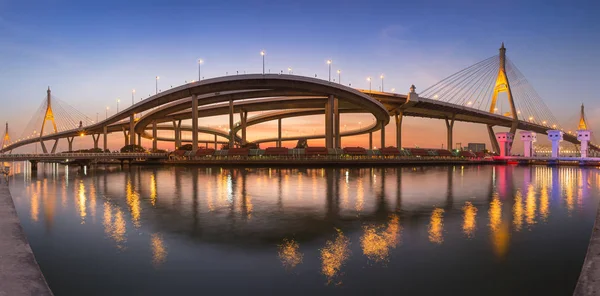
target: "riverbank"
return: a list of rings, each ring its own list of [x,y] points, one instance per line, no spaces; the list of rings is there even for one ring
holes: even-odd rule
[[[579,296],[600,295],[600,205],[597,211],[595,224],[593,228],[586,256],[582,268],[575,290],[573,295]]]
[[[39,267],[22,228],[7,184],[5,179],[1,177],[0,182],[0,296],[41,295],[53,295]]]

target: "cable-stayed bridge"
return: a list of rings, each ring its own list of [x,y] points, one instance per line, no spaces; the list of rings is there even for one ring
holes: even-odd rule
[[[92,135],[95,148],[100,148],[99,139],[103,136],[103,150],[107,150],[107,138],[110,133],[123,132],[126,145],[140,143],[141,138],[152,139],[154,151],[158,141],[174,141],[174,147],[181,147],[184,142],[191,143],[194,152],[200,143],[198,133],[214,134],[214,144],[225,142],[231,147],[247,144],[247,127],[269,121],[277,121],[278,127],[273,137],[252,141],[256,143],[275,142],[280,146],[282,141],[290,140],[324,138],[326,148],[341,148],[341,137],[363,134],[370,134],[369,148],[373,149],[372,133],[381,132],[379,147],[388,147],[383,128],[393,120],[396,130],[396,147],[402,147],[402,120],[404,115],[445,120],[447,131],[447,149],[453,148],[453,128],[456,121],[479,123],[488,131],[494,152],[509,156],[517,129],[536,134],[558,134],[561,140],[575,144],[581,143],[580,134],[566,132],[523,75],[506,55],[503,43],[498,54],[462,70],[418,93],[413,85],[407,94],[401,94],[352,88],[335,82],[302,76],[278,74],[250,74],[227,76],[191,82],[156,94],[100,121],[91,119],[53,96],[49,88],[46,98],[19,138],[7,127],[0,152],[5,153],[28,144],[40,143],[44,153],[55,153],[58,141],[67,138],[70,151],[75,137]],[[325,133],[309,135],[282,137],[282,122],[285,118],[325,114]],[[374,122],[356,130],[340,131],[340,113],[366,113],[374,116]],[[227,114],[229,118],[228,130],[198,126],[198,118]],[[158,130],[173,130],[173,137],[158,136]],[[494,133],[494,127],[508,127],[509,133]],[[599,148],[588,139],[589,149],[595,152]],[[184,139],[181,131],[191,131],[191,139]],[[54,141],[52,149],[46,149],[45,141]],[[191,120],[191,126],[182,126],[182,120]],[[261,110],[259,115],[247,116]]]

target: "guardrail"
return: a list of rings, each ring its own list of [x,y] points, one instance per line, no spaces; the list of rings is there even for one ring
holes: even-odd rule
[[[168,154],[164,153],[58,153],[56,154],[6,154],[0,155],[0,160],[35,160],[58,159],[97,159],[102,158],[106,159],[129,158],[168,158]]]

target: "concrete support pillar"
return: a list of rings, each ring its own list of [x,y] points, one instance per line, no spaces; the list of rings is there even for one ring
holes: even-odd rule
[[[172,123],[174,128],[174,143],[175,149],[178,149],[180,147],[179,138],[180,134],[178,130],[178,121],[174,119]]]
[[[196,152],[198,145],[198,102],[197,95],[192,95],[192,151],[194,156]],[[180,133],[180,125],[178,128],[178,133]],[[179,135],[180,139],[181,135]]]
[[[556,158],[560,156],[560,144],[563,140],[563,132],[559,130],[549,130],[548,132],[547,130],[548,138],[552,144],[552,158]]]
[[[240,112],[241,130],[242,132],[242,144],[246,144],[247,142],[246,137],[247,119],[248,112],[243,110],[241,111]]]
[[[369,132],[369,149],[372,150],[373,148],[373,139],[372,132]]]
[[[338,98],[334,98],[333,103],[333,109],[334,125],[334,129],[335,139],[334,148],[341,148],[341,144],[340,125],[340,114],[338,109],[339,105],[339,101]]]
[[[455,116],[454,114],[450,117],[452,118],[446,118],[445,121],[447,129],[447,147],[451,152],[453,145],[453,128]]]
[[[99,145],[100,134],[92,134],[93,139],[94,143],[94,149],[98,149]]]
[[[56,151],[57,147],[59,140],[60,139],[56,139],[52,149],[51,152],[53,155]]]
[[[333,142],[333,111],[334,99],[332,95],[331,94],[328,98],[325,108],[325,144],[326,148],[333,148],[334,143]]]
[[[154,153],[157,149],[157,123],[155,119],[152,123],[152,150]]]
[[[278,120],[278,138],[277,142],[276,147],[282,147],[282,120],[280,117]]]
[[[521,131],[520,133],[521,139],[524,145],[524,154],[522,154],[526,157],[532,157],[534,153],[533,145],[537,140],[537,135],[535,132],[529,131]]]
[[[497,133],[496,134],[496,138],[499,143],[500,147],[500,151],[499,152],[501,157],[510,156],[510,151],[513,140],[514,135],[512,133],[508,132],[499,132]]]
[[[228,131],[229,139],[229,147],[232,148],[234,147],[234,132],[233,134],[234,126],[234,110],[233,99],[230,99],[229,102],[229,133]]]
[[[74,139],[74,137],[67,137],[68,145],[68,151],[73,151],[73,146],[72,146]]]
[[[581,142],[580,149],[581,158],[587,158],[588,156],[588,148],[589,142],[591,139],[591,131],[587,130],[578,130],[577,133],[577,139]]]
[[[218,149],[217,136],[215,133],[214,138],[214,149],[216,150]]]
[[[138,133],[137,136],[137,145],[142,146],[141,139],[141,134]]]
[[[128,131],[123,127],[124,141],[125,146],[128,146],[130,142],[129,135]]]
[[[380,121],[381,133],[381,144],[380,149],[385,147],[385,125],[384,121]]]
[[[132,115],[130,117],[129,135],[129,141],[131,145],[135,145],[136,144],[135,139],[135,133],[134,129],[135,125],[135,117],[136,116]]]
[[[491,148],[492,152],[497,153],[501,152],[500,151],[500,147],[494,132],[493,130],[493,126],[491,125],[487,125],[488,133],[490,138]]]
[[[40,145],[42,149],[43,154],[48,154],[47,149],[43,141],[41,139],[40,141]]]
[[[105,152],[108,148],[107,145],[108,139],[107,141],[108,134],[107,130],[107,126],[105,126],[104,125],[103,130],[104,139],[103,148]]]
[[[396,132],[396,147],[399,149],[403,148],[402,147],[402,128],[403,112],[401,111],[395,114]]]

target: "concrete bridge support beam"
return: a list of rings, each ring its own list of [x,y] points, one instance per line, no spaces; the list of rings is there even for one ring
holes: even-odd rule
[[[496,153],[500,153],[500,147],[497,139],[494,132],[493,127],[492,125],[487,125],[488,133],[490,137],[491,147],[492,152]]]
[[[280,117],[278,120],[278,138],[277,142],[276,147],[282,147],[282,120]]]
[[[56,139],[52,149],[51,152],[52,154],[56,153],[57,146],[59,141],[59,139]]]
[[[581,158],[587,158],[588,156],[588,146],[589,142],[591,139],[591,131],[587,130],[578,130],[577,133],[577,138],[580,142],[581,143],[580,148],[580,152]]]
[[[72,146],[74,139],[74,137],[67,137],[68,145],[68,151],[73,151],[73,144]]]
[[[155,119],[152,123],[152,149],[154,153],[157,149],[157,124]]]
[[[402,147],[402,128],[403,112],[401,111],[395,114],[396,132],[396,147],[399,149],[403,148]]]
[[[94,143],[94,149],[98,149],[99,145],[100,134],[92,134],[92,136]],[[70,149],[69,151],[71,151],[71,146]]]
[[[216,150],[218,149],[217,136],[218,135],[214,135],[214,149]]]
[[[29,161],[31,165],[31,171],[37,171],[38,168],[37,167],[38,161],[35,160],[31,160]]]
[[[192,95],[192,152],[194,156],[196,152],[198,145],[198,102],[197,95]],[[180,142],[181,140],[181,136],[179,128],[180,126],[180,122],[177,124],[179,125],[177,133],[179,134],[178,138]]]
[[[246,138],[247,120],[248,113],[249,112],[241,110],[243,111],[240,111],[241,131],[242,133],[242,144],[246,144],[247,142]]]
[[[547,130],[548,138],[552,143],[552,158],[556,158],[560,156],[560,144],[563,140],[563,132],[559,130],[549,130],[548,132]]]
[[[228,133],[229,139],[229,148],[234,148],[234,122],[234,110],[233,99],[230,99],[229,102],[229,129]]]
[[[48,154],[47,149],[43,141],[41,139],[40,141],[40,145],[42,149],[42,151],[44,154]]]
[[[107,126],[104,126],[103,131],[104,138],[103,141],[104,139],[103,148],[105,152],[108,148],[107,147],[107,134],[108,134],[107,130]]]
[[[532,157],[534,153],[533,145],[537,140],[537,135],[535,132],[527,131],[521,131],[520,133],[521,139],[524,145],[524,156],[527,157]]]
[[[130,144],[129,133],[123,126],[124,141],[126,142],[124,142],[125,146],[128,146]]]
[[[447,129],[447,149],[451,151],[453,146],[453,127],[455,119],[455,114],[454,114],[450,117],[452,118],[446,118],[445,121]]]
[[[381,132],[381,144],[380,149],[385,147],[385,122],[383,121],[380,122]]]
[[[333,102],[334,100],[332,95],[331,94],[328,98],[325,108],[325,144],[326,148],[333,148],[334,145],[333,140]]]
[[[334,125],[334,129],[335,139],[334,148],[341,148],[341,144],[340,123],[339,102],[338,98],[334,98],[333,103],[333,107]]]
[[[129,131],[129,141],[131,145],[135,145],[136,144],[135,139],[135,133],[134,129],[135,125],[135,116],[133,115],[130,116]]]
[[[139,132],[137,135],[137,145],[142,146],[141,138],[141,134]]]
[[[499,153],[501,157],[510,156],[510,151],[513,140],[514,135],[512,133],[508,132],[500,132],[496,133],[496,138],[499,143],[500,147]]]
[[[181,148],[181,129],[180,131],[181,124],[181,120],[175,120],[173,121],[174,133],[175,145],[175,149],[178,149],[180,146]]]

